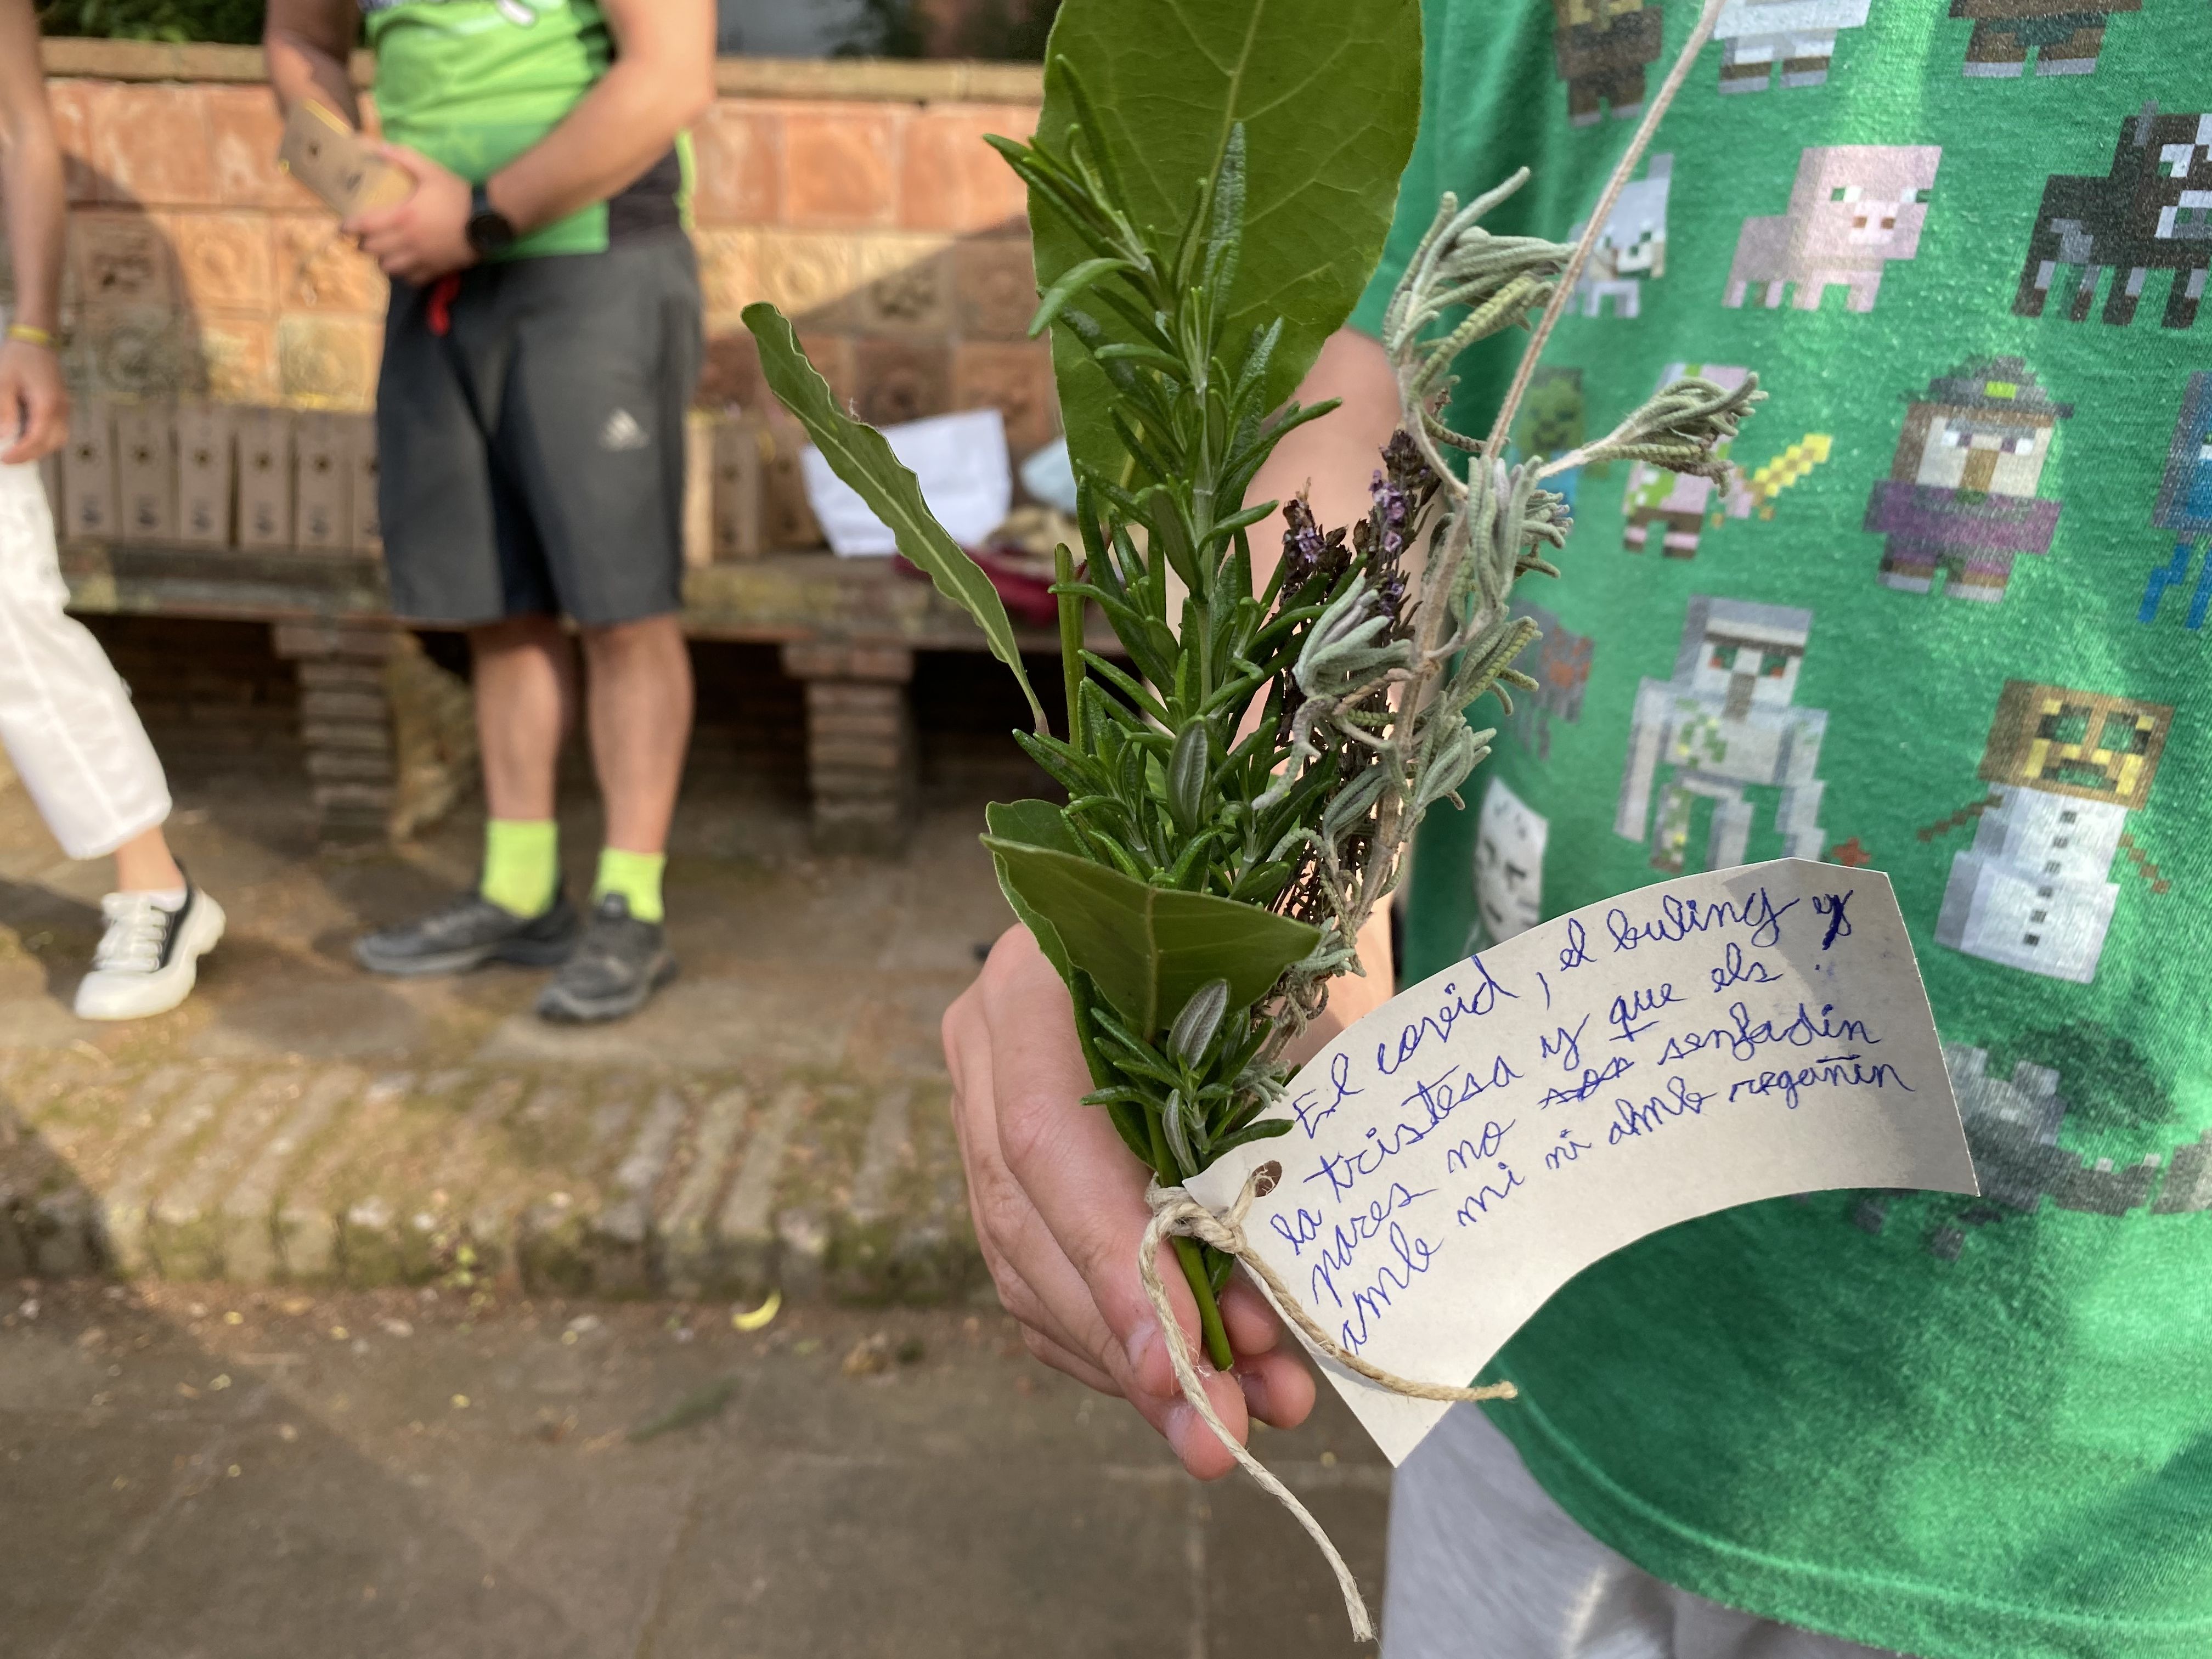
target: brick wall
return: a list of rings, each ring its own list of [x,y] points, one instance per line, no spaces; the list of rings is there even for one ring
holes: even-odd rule
[[[698,130],[696,215],[710,344],[703,404],[759,406],[758,364],[737,316],[744,304],[767,298],[793,316],[811,355],[840,392],[878,422],[994,404],[1004,410],[1017,457],[1049,439],[1058,424],[1046,348],[1022,337],[1034,301],[1021,188],[981,135],[1027,135],[1036,120],[1035,72],[959,64],[816,64],[726,59],[720,68],[725,94]],[[373,404],[386,284],[372,264],[337,235],[333,217],[274,166],[280,125],[251,50],[152,48],[109,42],[48,42],[51,96],[68,161],[72,223],[64,300],[71,380],[83,397],[362,410]]]

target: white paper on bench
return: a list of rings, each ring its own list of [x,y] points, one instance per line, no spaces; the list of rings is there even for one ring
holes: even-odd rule
[[[977,548],[1007,517],[1012,497],[1012,474],[1002,413],[993,408],[925,419],[880,428],[899,460],[915,475],[931,512],[963,547]],[[842,556],[886,556],[897,550],[892,532],[832,471],[818,450],[810,445],[800,453],[802,478],[807,499],[834,552]]]
[[[1290,1132],[1232,1151],[1187,1185],[1203,1203],[1225,1208],[1255,1166],[1279,1163],[1280,1182],[1247,1216],[1247,1237],[1340,1344],[1395,1375],[1431,1382],[1467,1383],[1551,1294],[1587,1265],[1655,1230],[1737,1204],[1820,1189],[1864,1187],[1976,1191],[1969,1152],[1910,941],[1887,878],[1876,872],[1785,859],[1654,884],[1537,926],[1425,980],[1354,1024],[1297,1074],[1280,1109]],[[1448,1407],[1394,1395],[1326,1360],[1322,1367],[1393,1463],[1402,1461]]]

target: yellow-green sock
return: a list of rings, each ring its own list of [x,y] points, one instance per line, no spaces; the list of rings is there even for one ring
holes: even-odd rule
[[[478,890],[482,897],[518,916],[531,918],[544,915],[551,906],[559,886],[557,830],[554,820],[517,821],[492,818],[487,821],[483,865]]]
[[[653,924],[662,923],[665,915],[662,895],[662,881],[665,854],[650,854],[605,847],[600,854],[592,901],[594,905],[609,894],[617,894],[625,899],[632,919]]]

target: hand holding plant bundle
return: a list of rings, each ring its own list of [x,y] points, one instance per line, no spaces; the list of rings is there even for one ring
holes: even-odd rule
[[[1757,392],[1689,379],[1670,386],[1604,438],[1559,458],[1503,459],[1524,368],[1484,440],[1455,433],[1442,418],[1455,358],[1474,342],[1533,319],[1571,288],[1577,250],[1539,238],[1493,236],[1480,222],[1526,174],[1463,208],[1447,195],[1392,301],[1383,332],[1400,387],[1403,427],[1380,458],[1367,516],[1349,527],[1321,526],[1301,500],[1285,503],[1282,557],[1264,568],[1249,535],[1279,504],[1244,500],[1254,477],[1285,434],[1329,412],[1287,399],[1372,270],[1413,129],[1419,49],[1416,0],[1282,0],[1189,12],[1173,0],[1069,0],[1054,28],[1044,115],[1032,143],[992,140],[1030,187],[1042,298],[1030,331],[1051,330],[1078,486],[1081,549],[1060,549],[1058,595],[1067,730],[1048,731],[1004,611],[983,575],[937,524],[881,436],[843,414],[772,307],[747,308],[770,386],[943,592],[968,608],[1027,693],[1038,729],[1016,736],[1069,799],[993,805],[986,839],[1007,898],[1067,987],[1097,1109],[1168,1190],[1237,1145],[1285,1132],[1283,1052],[1357,961],[1359,928],[1396,883],[1407,841],[1428,807],[1455,793],[1488,748],[1466,713],[1485,692],[1532,684],[1510,666],[1536,631],[1508,616],[1508,590],[1565,544],[1569,523],[1547,476],[1617,456],[1705,476]],[[1189,1235],[1172,1230],[1214,1365],[1233,1363],[1215,1300],[1237,1258]],[[1281,89],[1310,83],[1324,64],[1350,94],[1351,137]],[[1103,614],[1127,666],[1085,646],[1085,606]],[[1662,96],[1615,178],[1632,170]]]

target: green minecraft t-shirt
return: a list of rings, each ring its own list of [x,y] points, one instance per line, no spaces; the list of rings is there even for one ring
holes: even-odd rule
[[[1522,451],[1562,452],[1689,367],[1725,385],[1753,372],[1771,396],[1734,444],[1722,483],[1620,465],[1568,479],[1577,514],[1559,579],[1516,590],[1544,632],[1494,756],[1421,836],[1407,907],[1408,981],[1542,919],[1674,874],[1789,854],[1886,871],[1912,932],[1983,1185],[1982,1196],[1823,1192],[1680,1225],[1595,1266],[1555,1297],[1498,1358],[1523,1397],[1491,1411],[1551,1494],[1600,1538],[1670,1582],[1759,1613],[1933,1659],[2197,1659],[2212,1651],[2212,317],[2199,317],[2212,248],[2212,13],[2198,0],[2088,0],[2063,16],[2027,0],[1732,0],[1602,235],[1513,435]],[[1689,0],[1431,1],[1424,125],[1383,267],[1355,320],[1370,330],[1443,190],[1470,197],[1526,162],[1535,176],[1491,228],[1562,236],[1585,213],[1693,21]],[[1524,336],[1466,365],[1461,426],[1481,432]]]
[[[374,94],[385,134],[477,184],[546,137],[606,72],[615,51],[605,15],[593,0],[361,0],[377,64]],[[599,252],[625,235],[681,227],[688,161],[681,143],[614,198],[539,228],[520,239],[505,258]]]

